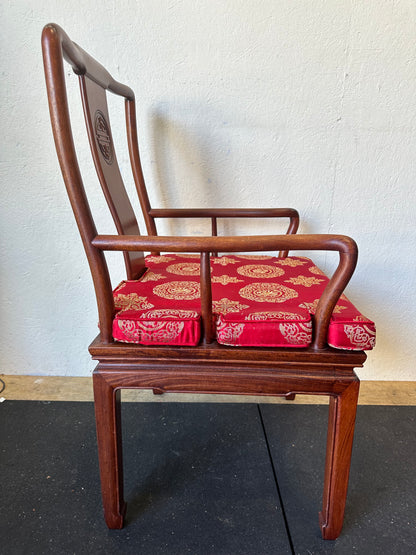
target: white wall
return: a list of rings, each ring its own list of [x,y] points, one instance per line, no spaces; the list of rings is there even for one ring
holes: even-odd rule
[[[0,372],[49,375],[88,375],[93,365],[85,348],[96,333],[97,318],[90,276],[58,169],[50,128],[41,58],[40,37],[42,26],[51,21],[59,23],[73,39],[106,64],[114,76],[136,89],[143,164],[155,206],[294,206],[301,212],[303,232],[334,232],[352,235],[360,246],[359,266],[347,292],[360,309],[377,322],[378,343],[360,374],[363,379],[415,380],[416,313],[415,308],[415,252],[416,32],[416,3],[412,0],[334,0],[328,1],[264,0],[249,2],[242,0],[119,0],[111,2],[99,0],[41,1],[18,0],[1,3],[1,113],[1,318],[2,340]],[[81,161],[87,187],[96,186],[77,99],[74,109]],[[256,232],[274,232],[279,226],[255,224]],[[67,68],[69,86],[77,96],[76,79]],[[319,261],[330,270],[332,262],[322,255]],[[104,227],[103,203],[98,203],[99,218]],[[128,155],[119,153],[125,169]]]

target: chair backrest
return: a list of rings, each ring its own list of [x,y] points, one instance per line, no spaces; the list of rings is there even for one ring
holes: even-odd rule
[[[44,29],[42,35],[42,47],[49,104],[55,143],[65,183],[91,269],[98,303],[101,333],[103,341],[111,341],[111,322],[114,315],[114,307],[108,270],[103,253],[92,246],[91,241],[97,234],[82,179],[73,140],[65,82],[64,59],[68,62],[79,77],[83,107],[91,150],[98,177],[118,233],[122,235],[140,235],[139,227],[122,179],[114,148],[107,103],[106,90],[125,98],[126,123],[129,149],[133,173],[148,230],[152,231],[155,223],[147,216],[150,206],[145,187],[138,150],[134,92],[128,87],[115,81],[104,67],[72,41],[64,31],[56,24],[49,24]],[[143,252],[124,252],[127,279],[134,279],[141,275],[145,269]]]

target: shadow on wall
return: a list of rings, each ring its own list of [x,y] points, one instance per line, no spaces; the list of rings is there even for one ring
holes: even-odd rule
[[[173,110],[168,104],[158,104],[151,115],[151,146],[155,173],[152,179],[158,190],[150,193],[152,204],[163,207],[186,207],[190,208],[209,207],[262,207],[283,206],[282,202],[278,200],[278,192],[271,197],[267,180],[260,175],[262,161],[257,159],[256,150],[249,144],[258,142],[258,134],[265,131],[257,129],[245,118],[236,118],[232,121],[210,107],[198,105],[175,106]],[[246,218],[242,232],[241,222],[222,222],[221,234],[234,234],[236,228],[240,228],[239,233],[284,233],[288,222],[274,222],[262,220],[261,226],[257,220],[248,221]],[[203,234],[210,233],[209,222],[183,221],[176,223],[164,222],[163,232],[183,234],[185,230],[193,234]],[[271,160],[275,168],[276,180],[283,185],[287,180],[284,164]],[[270,141],[272,154],[286,148],[283,134],[276,145],[276,140]],[[255,173],[259,174],[259,178],[255,179]],[[161,221],[158,226],[162,229]]]
[[[221,178],[219,174],[219,167],[224,159],[230,152],[230,146],[224,143],[224,134],[219,131],[219,127],[224,125],[219,117],[213,124],[214,116],[208,114],[199,107],[191,107],[175,108],[174,114],[165,103],[155,109],[151,118],[152,142],[156,160],[156,182],[160,188],[158,192],[160,201],[165,207],[195,207],[218,206],[225,200],[221,190]]]
[[[294,180],[287,163],[288,157],[292,160],[290,131],[282,129],[277,132],[271,128],[258,128],[246,117],[234,114],[229,120],[210,106],[159,103],[150,115],[150,136],[154,175],[151,180],[154,185],[149,191],[152,205],[156,207],[198,208],[203,207],[275,207],[291,205],[301,211],[301,233],[324,233],[328,231],[321,225],[327,216],[327,201],[318,206],[320,220],[307,213],[303,219],[304,208],[313,203],[312,197],[316,192],[312,182],[303,195],[299,190],[293,192]],[[219,234],[234,235],[273,234],[286,233],[287,220],[220,220]],[[162,235],[210,235],[210,220],[157,220],[158,232]],[[363,292],[363,285],[353,278],[350,286],[346,291],[347,296],[362,309],[365,315],[377,321],[379,332],[384,320],[375,308],[380,301],[369,303],[369,296],[373,300],[378,297],[374,291],[369,295]],[[335,269],[338,261],[336,253],[306,252],[300,251],[297,255],[311,257],[330,276]],[[270,184],[269,175],[274,175],[275,182],[279,184],[275,192]],[[321,184],[319,192],[324,193],[325,184]],[[280,133],[277,140],[273,140],[273,134]],[[261,167],[268,164],[264,174]],[[265,159],[259,154],[263,148]],[[360,261],[365,267],[366,263],[364,259]],[[342,228],[334,231],[342,233]]]

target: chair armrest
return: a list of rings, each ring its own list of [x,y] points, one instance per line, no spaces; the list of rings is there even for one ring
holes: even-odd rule
[[[338,265],[318,303],[314,318],[315,322],[312,347],[317,350],[325,348],[329,322],[334,308],[354,272],[358,255],[358,249],[354,240],[347,236],[326,234],[315,235],[299,235],[202,237],[97,235],[92,241],[92,245],[99,250],[118,251],[136,251],[197,252],[201,253],[201,297],[209,300],[210,282],[210,273],[207,269],[209,262],[209,253],[214,251],[227,252],[247,252],[279,250],[309,250],[338,251],[340,256]],[[202,314],[204,321],[208,321],[212,309],[206,300],[202,305]]]
[[[148,214],[154,218],[210,218],[212,223],[212,236],[217,236],[217,218],[289,218],[290,220],[286,234],[295,234],[299,226],[299,214],[296,209],[288,208],[222,208],[210,208],[180,209],[151,209]],[[289,252],[280,250],[279,257],[286,257]],[[215,255],[219,251],[213,251]]]
[[[194,237],[170,236],[103,235],[99,234],[92,241],[92,245],[101,250],[122,251],[146,251],[157,250],[169,252],[210,252],[215,249],[224,252],[248,252],[277,250],[281,249],[296,250],[312,250],[335,251],[346,254],[351,254],[357,252],[357,247],[353,239],[344,235],[326,234],[278,235],[232,236],[213,237],[209,236]]]
[[[206,217],[223,218],[262,217],[279,217],[299,218],[299,214],[295,209],[289,208],[236,208],[200,208],[192,209],[185,208],[181,209],[150,209],[149,214],[155,218],[202,218]]]

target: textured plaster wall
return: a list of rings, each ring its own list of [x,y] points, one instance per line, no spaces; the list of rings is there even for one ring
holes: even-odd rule
[[[359,265],[347,292],[364,313],[375,319],[378,327],[378,343],[360,374],[363,379],[414,379],[416,335],[415,274],[416,30],[416,3],[412,0],[255,1],[106,0],[17,0],[1,3],[1,211],[1,373],[87,375],[93,367],[85,347],[96,333],[97,317],[91,280],[59,171],[50,130],[41,58],[40,36],[43,25],[52,20],[62,25],[72,38],[110,67],[114,76],[131,85],[137,92],[139,126],[144,169],[155,206],[294,206],[301,212],[303,232],[337,232],[353,235],[360,247]],[[78,98],[72,107],[80,159],[87,189],[94,189],[95,183]],[[244,225],[240,222],[235,229],[226,225],[224,232],[278,232],[277,223]],[[99,214],[100,232],[108,229],[103,201],[94,193],[94,210]],[[328,271],[334,267],[335,257],[322,254],[318,259]],[[76,78],[67,70],[69,86],[77,96]],[[127,153],[118,152],[124,172],[127,167]],[[205,234],[193,223],[184,231]],[[112,259],[114,279],[123,276]],[[122,111],[114,106],[113,124]],[[163,232],[178,231],[169,225]]]

